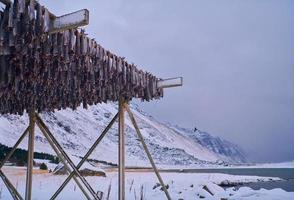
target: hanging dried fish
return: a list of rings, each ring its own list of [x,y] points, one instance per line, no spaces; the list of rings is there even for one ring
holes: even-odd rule
[[[35,0],[30,0],[29,4],[29,8],[28,13],[29,11],[29,16],[30,20],[34,20],[35,18]]]
[[[24,110],[35,109],[39,111],[51,111],[58,109],[70,108],[75,109],[82,103],[85,109],[89,105],[110,101],[117,101],[119,97],[123,97],[127,100],[134,98],[140,98],[147,101],[162,97],[163,93],[161,89],[156,88],[157,81],[156,77],[137,68],[134,64],[128,64],[124,59],[113,54],[102,47],[93,40],[87,37],[84,31],[70,30],[54,33],[48,33],[50,26],[50,19],[48,10],[34,1],[30,0],[26,7],[25,0],[15,0],[11,6],[6,6],[3,12],[0,12],[0,114],[10,113],[23,115]]]
[[[44,8],[44,28],[43,32],[48,33],[49,31],[50,25],[50,21],[49,12],[47,8]]]
[[[25,12],[26,2],[26,0],[18,0],[19,6],[18,7],[20,15],[21,14]]]

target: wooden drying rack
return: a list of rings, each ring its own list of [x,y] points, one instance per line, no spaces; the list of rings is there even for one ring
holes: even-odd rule
[[[75,165],[59,143],[41,118],[38,113],[33,110],[29,112],[29,125],[27,128],[15,144],[10,152],[0,164],[0,176],[5,184],[14,200],[32,200],[33,161],[35,132],[35,126],[37,125],[57,155],[60,159],[69,175],[63,183],[50,199],[51,200],[56,199],[57,197],[71,179],[73,179],[88,200],[94,199],[97,200],[103,199],[93,189],[87,181],[81,174],[79,170],[82,165],[89,157],[116,121],[118,121],[119,143],[119,160],[118,158],[119,168],[118,172],[119,176],[119,187],[118,200],[125,200],[125,121],[125,113],[126,111],[135,129],[139,139],[142,144],[144,149],[158,179],[168,200],[172,199],[162,179],[144,140],[139,127],[131,110],[127,101],[121,97],[119,101],[119,107],[118,112],[111,121],[76,167]],[[1,170],[4,165],[11,157],[19,145],[28,134],[29,139],[28,142],[28,163],[27,168],[25,198],[21,195]],[[63,31],[84,26],[89,24],[89,11],[86,9],[81,10],[58,17],[50,12],[50,25],[49,32],[51,33]],[[157,81],[157,87],[164,88],[183,86],[183,78],[179,77],[177,78],[173,78]],[[10,0],[0,0],[0,2],[6,5],[12,4]],[[36,0],[35,4],[39,4]]]

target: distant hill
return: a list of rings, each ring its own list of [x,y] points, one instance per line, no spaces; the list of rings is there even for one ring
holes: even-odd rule
[[[143,135],[156,163],[167,165],[183,165],[212,164],[225,162],[234,163],[246,162],[246,158],[241,150],[238,146],[220,138],[214,137],[207,133],[198,130],[195,132],[191,130],[168,124],[162,123],[152,117],[139,109],[136,105],[131,105]],[[90,106],[88,110],[80,108],[74,111],[68,109],[51,113],[41,113],[42,117],[58,140],[68,153],[77,156],[83,156],[110,121],[117,111],[117,105],[113,103]],[[28,123],[28,118],[26,115],[21,117],[13,115],[2,115],[0,118],[0,143],[12,147],[20,135],[25,129]],[[146,165],[147,159],[141,145],[129,120],[126,113],[126,154],[127,152],[126,165],[137,165],[141,166]],[[117,123],[116,123],[90,158],[113,163],[117,163],[118,156],[118,152],[117,141],[118,143]],[[46,140],[37,128],[35,151],[51,154],[54,154]],[[21,147],[26,149],[27,141],[21,143]]]

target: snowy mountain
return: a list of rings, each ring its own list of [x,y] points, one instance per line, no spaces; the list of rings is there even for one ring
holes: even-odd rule
[[[205,132],[199,130],[195,130],[184,128],[183,128],[176,126],[169,125],[169,127],[185,135],[190,138],[197,143],[201,144],[204,147],[208,149],[221,156],[223,160],[228,162],[233,161],[243,163],[247,162],[246,156],[245,155],[243,151],[237,145],[225,140],[218,137],[215,137]]]
[[[187,165],[217,163],[221,161],[230,162],[245,162],[245,157],[240,149],[235,145],[229,142],[200,131],[196,133],[187,129],[161,123],[142,111],[135,105],[130,105],[133,111],[142,133],[149,148],[157,164],[172,165]],[[117,105],[112,103],[91,106],[86,110],[79,108],[74,111],[68,109],[51,113],[42,113],[41,116],[53,134],[69,154],[79,156],[83,156],[115,115],[117,111]],[[28,116],[2,115],[0,118],[0,143],[10,146],[12,146],[28,125]],[[126,160],[126,164],[132,166],[144,166],[148,162],[140,142],[136,135],[135,131],[126,113],[126,151],[127,155]],[[117,163],[118,155],[118,148],[117,144],[118,140],[118,126],[116,122],[90,158],[108,162]],[[37,127],[36,142],[35,149],[39,152],[54,153],[43,135],[40,134],[40,130]],[[27,141],[24,141],[19,147],[27,149]]]

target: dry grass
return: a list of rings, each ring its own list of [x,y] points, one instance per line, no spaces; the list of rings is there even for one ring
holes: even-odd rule
[[[21,176],[26,175],[26,167],[3,167],[3,169],[2,169],[5,174],[15,176]],[[48,174],[49,176],[49,172],[47,170],[33,169],[33,174]]]

